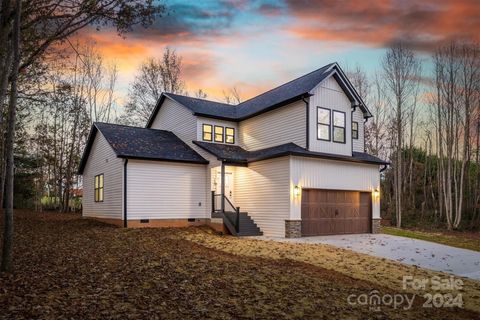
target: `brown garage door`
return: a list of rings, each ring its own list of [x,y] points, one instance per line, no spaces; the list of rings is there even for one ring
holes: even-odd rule
[[[345,191],[310,189],[304,189],[302,192],[302,204],[301,208],[302,222],[302,236],[308,236],[338,234],[363,233],[371,233],[371,194],[367,192]]]

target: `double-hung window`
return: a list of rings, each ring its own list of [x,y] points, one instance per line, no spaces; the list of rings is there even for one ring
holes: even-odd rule
[[[354,122],[356,121],[352,122],[352,138],[354,139],[358,139],[358,132],[359,134],[358,127],[358,122]]]
[[[103,202],[104,198],[104,175],[102,174],[98,174],[100,175],[96,175],[94,179],[94,201],[97,202]]]
[[[343,112],[333,110],[333,142],[341,143],[345,143],[346,141],[346,114]]]
[[[331,111],[328,109],[320,107],[317,107],[317,139],[321,140],[330,141],[330,137],[331,117]]]
[[[220,126],[215,126],[215,142],[219,142],[223,143],[224,141],[224,127]]]
[[[226,127],[225,130],[225,142],[229,144],[234,144],[235,142],[235,129],[233,128]]]
[[[203,124],[202,127],[202,139],[205,141],[212,141],[213,128],[212,125],[207,124]]]

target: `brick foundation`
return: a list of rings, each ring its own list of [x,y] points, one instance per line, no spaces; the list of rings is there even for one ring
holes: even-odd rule
[[[210,219],[195,219],[192,221],[188,221],[188,219],[148,219],[144,221],[138,220],[128,220],[127,227],[130,228],[140,228],[173,227],[184,227],[193,226],[206,225],[210,224]],[[86,218],[93,219],[120,227],[124,227],[124,221],[120,219],[111,219],[91,217],[83,217]]]
[[[302,236],[301,231],[301,220],[285,220],[285,237],[288,238],[298,238]]]
[[[380,233],[381,221],[381,219],[372,219],[372,233],[375,234]]]

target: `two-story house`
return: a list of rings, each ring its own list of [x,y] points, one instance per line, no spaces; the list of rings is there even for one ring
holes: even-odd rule
[[[99,123],[93,125],[79,170],[83,177],[83,216],[101,219],[127,227],[176,226],[207,224],[226,230],[235,235],[263,234],[268,236],[291,237],[332,234],[377,232],[379,226],[380,212],[380,171],[388,163],[364,152],[364,124],[372,115],[337,63],[332,63],[237,105],[226,104],[169,93],[162,94],[145,128]]]

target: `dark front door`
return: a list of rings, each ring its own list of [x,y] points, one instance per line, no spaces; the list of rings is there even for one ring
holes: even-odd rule
[[[337,234],[371,233],[371,195],[369,192],[347,191],[312,189],[304,189],[302,192],[302,203],[301,207],[302,223],[302,236],[309,236]]]

